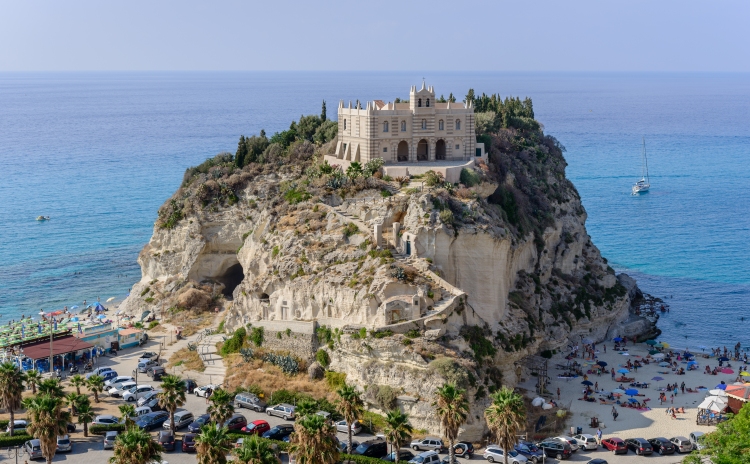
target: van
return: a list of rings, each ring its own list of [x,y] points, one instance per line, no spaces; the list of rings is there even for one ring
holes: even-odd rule
[[[130,417],[135,418],[136,418],[149,413],[153,412],[151,408],[149,407],[144,406],[140,406],[140,407],[135,408],[134,414]]]
[[[179,410],[174,413],[175,429],[176,430],[186,427],[195,420],[193,413],[186,410]],[[170,421],[166,421],[163,426],[164,429],[169,430],[171,426]]]
[[[704,446],[701,442],[701,439],[705,434],[702,432],[697,431],[695,432],[690,433],[689,437],[690,441],[693,445],[694,450],[699,450],[704,448]]]

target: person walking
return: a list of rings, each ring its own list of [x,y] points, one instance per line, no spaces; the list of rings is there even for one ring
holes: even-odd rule
[[[685,384],[684,380],[681,384],[681,391],[684,395],[685,388]]]
[[[616,406],[613,406],[612,411],[613,421],[617,421],[616,420],[619,414],[618,413],[615,407]]]
[[[598,445],[601,445],[602,435],[602,433],[601,428],[598,428],[596,434],[596,438]]]

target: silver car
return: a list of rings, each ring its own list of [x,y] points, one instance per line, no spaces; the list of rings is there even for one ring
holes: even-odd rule
[[[693,451],[694,448],[692,443],[687,437],[682,436],[671,437],[670,442],[674,444],[676,448],[679,453],[687,453]]]
[[[113,449],[114,447],[115,441],[118,435],[118,431],[110,431],[105,433],[103,441],[105,451],[107,449]]]
[[[287,404],[280,404],[273,406],[266,409],[267,415],[280,417],[286,420],[293,420],[295,417],[295,407],[291,405]]]
[[[445,449],[445,447],[441,439],[430,437],[425,438],[412,441],[410,445],[411,448],[416,451],[433,451],[440,452]]]
[[[44,459],[41,448],[41,441],[37,439],[33,439],[26,442],[23,447],[24,451],[29,457],[29,459]]]
[[[57,436],[57,452],[61,453],[68,452],[72,451],[72,443],[68,434],[63,436]]]
[[[343,420],[335,423],[335,425],[338,432],[348,433],[347,421]],[[361,424],[356,420],[351,426],[352,435],[356,435],[361,432],[362,428]]]

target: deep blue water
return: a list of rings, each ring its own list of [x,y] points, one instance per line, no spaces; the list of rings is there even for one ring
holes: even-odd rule
[[[178,186],[185,168],[221,151],[235,151],[238,135],[281,130],[302,114],[319,113],[322,99],[327,100],[329,117],[335,117],[337,101],[406,98],[410,85],[420,85],[422,73],[94,73],[0,74],[0,322],[21,315],[111,296],[122,298],[140,275],[136,260],[139,249],[149,240],[157,209]],[[464,96],[470,86],[480,92],[533,97],[537,119],[567,147],[568,174],[579,190],[588,213],[587,227],[594,241],[615,268],[635,275],[644,290],[659,296],[671,296],[672,312],[662,319],[663,339],[680,345],[750,343],[750,321],[740,321],[750,306],[750,75],[424,73],[438,94]],[[653,191],[638,198],[628,194],[640,171],[641,138],[646,137]],[[52,216],[48,223],[37,223],[36,215]]]

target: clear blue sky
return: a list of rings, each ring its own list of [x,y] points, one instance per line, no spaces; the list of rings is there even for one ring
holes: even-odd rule
[[[697,1],[693,0],[494,0],[483,1],[405,0],[244,1],[142,0],[120,1],[0,0],[0,71],[157,70],[445,70],[468,71],[652,71],[750,72],[750,0]]]

